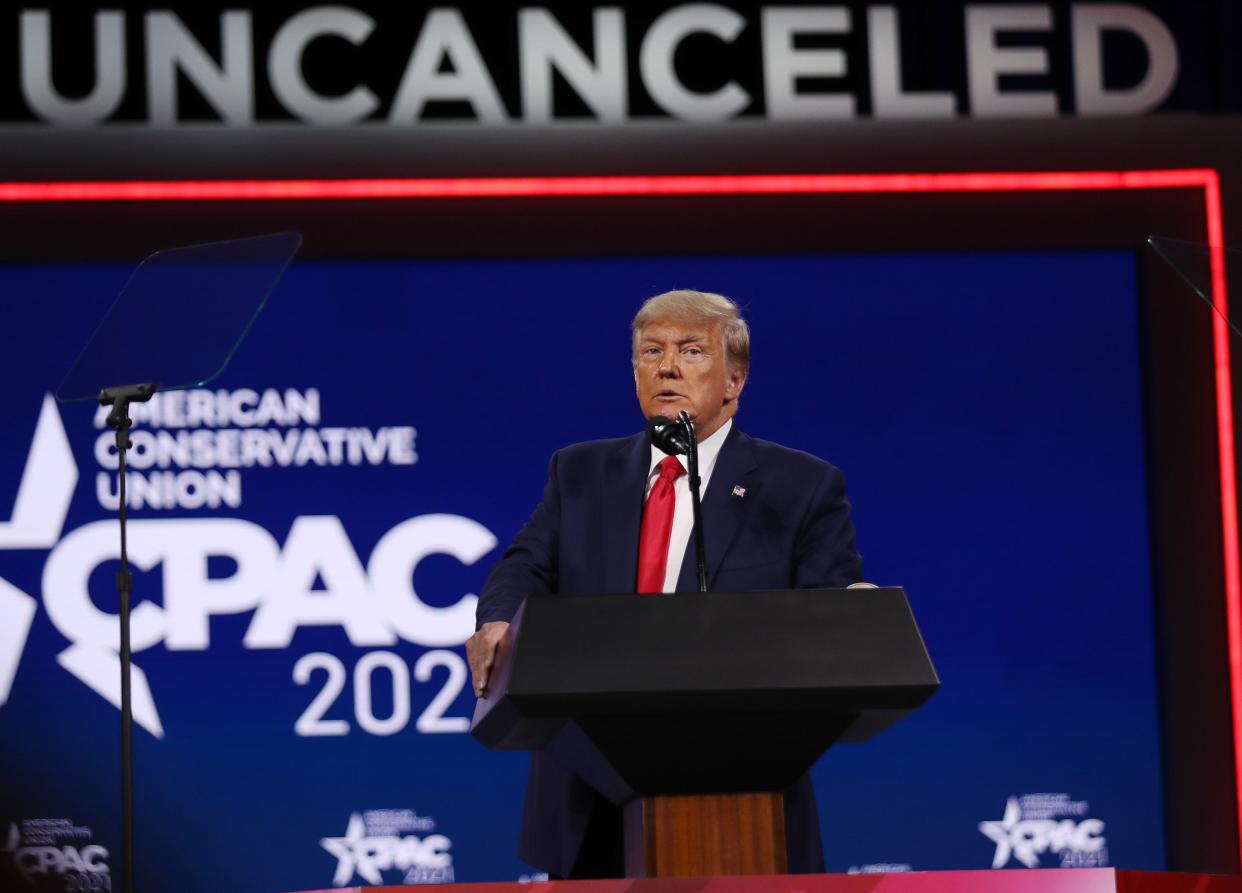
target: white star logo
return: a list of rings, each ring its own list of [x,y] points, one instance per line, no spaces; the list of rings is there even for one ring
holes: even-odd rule
[[[10,519],[0,521],[0,549],[41,549],[54,547],[60,538],[79,475],[62,419],[51,394],[45,395]],[[37,600],[0,577],[0,707],[7,702],[37,610]],[[75,642],[57,656],[57,663],[119,709],[121,681],[120,659],[114,650]],[[132,663],[130,677],[135,721],[159,739],[165,734],[145,673],[138,665]]]
[[[356,872],[371,884],[382,884],[382,878],[367,850],[364,822],[358,813],[352,813],[350,818],[345,836],[336,838],[322,838],[320,844],[339,860],[332,882],[338,887],[345,886]]]
[[[0,547],[14,549],[40,549],[52,547],[60,536],[78,478],[78,471],[63,423],[53,397],[49,394],[44,397],[35,431],[10,518],[0,522]]]
[[[78,475],[66,433],[52,395],[45,395],[35,432],[10,519],[0,522],[0,548],[42,549],[53,546],[60,535]],[[36,600],[4,579],[0,579],[0,671],[0,706],[7,701],[37,608]]]
[[[1007,802],[1003,818],[999,821],[986,821],[979,823],[979,831],[997,844],[992,865],[993,870],[1004,867],[1009,861],[1013,851],[1011,834],[1017,825],[1021,817],[1021,811],[1017,797],[1010,797]],[[1034,864],[1038,865],[1038,859]]]

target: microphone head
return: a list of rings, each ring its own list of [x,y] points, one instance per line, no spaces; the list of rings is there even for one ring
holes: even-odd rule
[[[690,446],[690,442],[686,431],[682,425],[663,416],[653,416],[648,420],[647,431],[649,439],[654,446],[669,455],[688,454]]]

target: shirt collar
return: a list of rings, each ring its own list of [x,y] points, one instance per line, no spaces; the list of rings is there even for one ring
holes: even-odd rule
[[[698,446],[700,478],[706,478],[714,466],[715,461],[732,426],[731,417],[715,432],[705,440],[699,442]],[[657,472],[657,467],[667,455],[652,444],[648,480]],[[687,457],[679,454],[677,457],[682,466],[688,470]]]

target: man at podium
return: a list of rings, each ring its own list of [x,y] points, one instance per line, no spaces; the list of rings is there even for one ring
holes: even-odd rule
[[[723,591],[845,587],[864,579],[842,473],[815,456],[747,436],[732,422],[749,372],[749,328],[735,303],[721,295],[678,289],[652,297],[639,310],[632,323],[632,363],[638,401],[645,418],[688,412],[697,430],[709,589]],[[692,508],[684,456],[666,456],[643,435],[578,443],[553,454],[543,499],[492,571],[479,597],[475,635],[466,643],[476,694],[485,695],[498,643],[525,597],[536,594],[693,592],[698,590],[692,531]],[[518,856],[530,864],[561,878],[622,877],[625,870],[620,810],[544,753],[532,756]],[[808,774],[785,793],[788,865],[791,872],[823,872],[824,864],[814,795]]]

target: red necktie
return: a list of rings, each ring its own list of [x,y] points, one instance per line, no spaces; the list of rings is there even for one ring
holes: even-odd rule
[[[674,481],[686,471],[676,456],[667,456],[660,464],[660,474],[653,486],[645,504],[640,533],[637,586],[637,593],[661,593],[663,589],[675,503]]]

